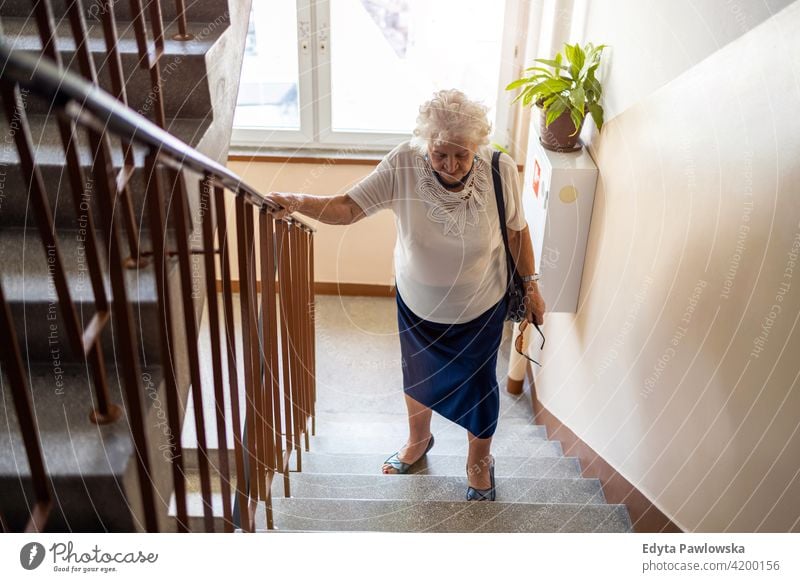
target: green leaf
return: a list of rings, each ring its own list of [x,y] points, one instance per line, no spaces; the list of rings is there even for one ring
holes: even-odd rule
[[[529,89],[525,91],[523,99],[523,105],[526,106],[530,104],[532,100],[536,97],[536,92],[532,90],[534,88],[529,88]]]
[[[555,93],[559,93],[569,88],[570,84],[569,82],[562,79],[549,79],[531,86],[526,89],[526,94],[523,100],[524,104],[530,103],[531,100],[540,97],[545,99]]]
[[[564,98],[559,94],[554,94],[548,98],[543,101],[543,106],[545,110],[552,105],[555,101]]]
[[[536,77],[527,77],[525,78],[521,78],[514,81],[508,84],[505,88],[505,90],[512,90],[527,84],[531,83]]]
[[[499,144],[495,142],[492,142],[491,145],[494,148],[510,156],[511,155],[509,151],[505,148]]]
[[[599,104],[595,103],[591,103],[589,106],[589,110],[592,116],[594,122],[598,129],[598,130],[602,129],[603,123],[603,119],[604,113],[602,108]]]
[[[573,56],[571,60],[577,71],[581,71],[583,69],[585,61],[585,53],[576,42],[573,48]],[[577,78],[577,75],[574,76]]]
[[[546,111],[546,128],[565,111],[566,105],[563,100],[558,100],[551,105]]]
[[[583,114],[584,110],[585,100],[585,94],[584,90],[582,86],[578,86],[570,92],[569,99],[573,107],[577,110]]]
[[[599,61],[602,51],[609,45],[599,45],[595,47],[590,43],[586,45],[589,47],[589,53],[588,60],[595,62]]]
[[[555,60],[545,59],[538,59],[538,58],[534,61],[548,65],[557,69],[561,69],[566,68],[561,65],[560,59]]]
[[[565,42],[564,53],[569,63],[573,63],[574,61],[574,55],[575,47],[566,43]]]
[[[594,75],[594,69],[590,69],[590,70],[587,74],[586,79],[584,83],[585,90],[587,95],[591,92],[592,96],[590,100],[597,101],[600,97],[602,93],[602,89],[601,85]]]
[[[555,72],[549,69],[545,69],[544,67],[533,66],[525,69],[523,70],[528,71],[539,71],[539,72],[548,76],[553,76]]]
[[[584,116],[583,112],[571,108],[569,109],[571,119],[576,130],[569,135],[573,136],[577,134],[583,122]]]
[[[555,93],[563,91],[569,88],[571,84],[571,82],[562,78],[557,79],[550,79],[540,84],[541,88],[541,91],[546,91]]]

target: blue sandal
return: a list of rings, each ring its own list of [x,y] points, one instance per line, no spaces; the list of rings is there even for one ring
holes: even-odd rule
[[[396,470],[397,474],[404,474],[408,472],[411,467],[425,457],[427,453],[432,447],[434,443],[434,436],[431,434],[427,447],[423,454],[418,459],[412,463],[407,463],[400,461],[398,455],[399,451],[390,456],[384,463],[384,465],[389,465]],[[394,474],[392,473],[383,473],[386,474]]]
[[[495,466],[494,457],[492,459],[490,466],[490,483],[491,485],[489,489],[478,489],[468,486],[466,497],[467,501],[495,501],[496,496],[495,483],[495,477],[494,470]]]

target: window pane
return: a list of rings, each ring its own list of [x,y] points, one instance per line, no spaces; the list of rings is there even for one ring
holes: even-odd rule
[[[490,107],[489,118],[494,120],[499,78],[504,9],[504,2],[476,0],[331,0],[331,44],[332,130],[340,131],[412,132],[419,105],[430,97],[434,90],[456,88]]]
[[[253,0],[234,122],[235,127],[246,127],[284,129],[300,129],[298,97],[297,13],[295,0]]]

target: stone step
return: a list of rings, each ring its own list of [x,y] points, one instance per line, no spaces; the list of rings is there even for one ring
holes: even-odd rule
[[[2,279],[6,298],[11,310],[19,344],[24,356],[33,361],[51,362],[55,359],[65,362],[81,362],[85,360],[83,354],[73,349],[61,311],[55,286],[51,281],[49,262],[56,255],[47,252],[38,235],[38,230],[14,228],[0,229],[0,263],[4,265]],[[158,299],[154,272],[151,266],[136,270],[126,270],[125,274],[129,301],[136,301],[137,305],[133,312],[137,333],[137,344],[149,361],[159,361],[160,356]],[[72,300],[84,327],[88,325],[96,310],[91,281],[87,270],[86,251],[82,232],[59,230],[57,234],[60,254],[66,271]],[[113,360],[115,347],[114,328],[110,321],[103,331],[103,347],[106,360]],[[179,291],[177,267],[174,261],[170,266],[171,292]],[[111,286],[106,274],[105,283],[107,297],[111,298]],[[107,255],[99,238],[101,265]]]
[[[64,151],[55,118],[42,115],[31,115],[28,117],[37,165],[42,176],[56,225],[68,228],[78,228],[71,186],[67,172]],[[0,150],[0,163],[5,169],[0,179],[0,226],[35,226],[34,218],[29,198],[29,178],[23,173],[16,148],[10,143]],[[134,213],[138,224],[144,210],[147,179],[144,169],[145,149],[137,146],[134,150],[135,169],[129,184]],[[198,146],[210,127],[210,119],[169,119],[168,131],[192,147]],[[88,185],[86,190],[96,218],[100,216],[95,181],[100,177],[92,175],[91,166],[93,157],[88,138],[84,131],[79,131],[79,155],[85,178]],[[111,139],[114,169],[118,170],[123,167],[123,155],[117,140]],[[0,115],[0,130],[5,135],[11,135],[8,121],[4,115]],[[162,191],[167,204],[170,189],[165,187]],[[193,183],[186,183],[189,193],[197,189]],[[144,217],[142,225],[146,226],[148,218]]]
[[[353,453],[378,454],[383,453],[387,457],[402,447],[406,439],[402,437],[398,438],[386,437],[365,438],[321,436],[315,436],[310,439],[310,450],[316,453]],[[556,457],[564,455],[559,441],[544,440],[540,437],[501,437],[493,441],[491,450],[495,456],[503,455],[508,456],[523,456]],[[461,438],[434,438],[434,444],[431,452],[444,455],[466,455],[468,448],[467,437]]]
[[[315,436],[309,438],[309,451],[305,451],[304,440],[301,436],[301,455],[303,473],[308,470],[307,459],[314,459],[311,463],[322,463],[322,467],[337,461],[320,461],[316,459],[329,459],[346,458],[362,468],[363,459],[380,459],[377,468],[406,441],[404,437],[359,440],[347,437],[329,437]],[[496,458],[504,457],[532,458],[560,458],[564,456],[560,442],[546,440],[535,435],[518,441],[501,439],[493,442],[492,451]],[[454,456],[462,459],[466,458],[467,448],[466,439],[435,439],[434,446],[427,456]],[[182,442],[185,465],[191,469],[196,469],[198,452],[193,424],[185,424]],[[208,452],[209,457],[214,463],[218,463],[220,452],[216,445],[216,424],[212,421],[214,412],[209,409],[205,414]],[[230,425],[230,410],[226,409],[228,441],[230,447],[233,440]],[[233,449],[228,449],[228,457],[231,467],[235,459]],[[291,467],[295,467],[297,452],[292,451]],[[372,469],[358,470],[352,472],[372,473]],[[320,472],[337,472],[333,469]]]
[[[134,459],[135,450],[125,414],[116,422],[105,425],[92,424],[89,417],[94,401],[94,385],[88,377],[85,366],[69,365],[31,366],[28,386],[33,413],[37,422],[45,466],[53,489],[53,512],[47,526],[48,531],[136,531],[135,520],[131,513],[131,506],[139,504],[138,481]],[[20,432],[9,383],[2,385],[2,414],[8,424],[0,433],[0,511],[13,531],[20,531],[29,513],[28,506],[32,497],[30,469]],[[171,466],[161,455],[158,447],[171,440],[158,429],[153,429],[165,412],[166,406],[160,367],[142,368],[141,386],[145,411],[145,426],[149,428],[151,476],[162,493],[173,490],[162,478]],[[125,401],[116,367],[108,366],[108,383],[112,402],[122,406]]]
[[[318,434],[322,434],[329,425],[333,429],[350,426],[385,426],[405,430],[408,424],[408,416],[405,410],[390,412],[385,410],[367,411],[337,411],[321,410],[318,404],[316,424]],[[497,430],[512,426],[531,426],[534,421],[532,412],[525,415],[519,414],[517,410],[503,414],[502,405],[502,400],[518,398],[501,393],[501,408]],[[461,431],[453,422],[435,412],[431,418],[431,425],[432,429],[441,428],[456,428]],[[317,311],[322,312],[333,308],[329,305],[330,296],[317,296]],[[524,396],[526,408],[530,409],[529,399]],[[398,395],[402,401],[402,388],[398,388]],[[394,309],[393,303],[384,309]],[[317,325],[327,325],[324,321]]]
[[[291,474],[292,498],[283,497],[283,476],[275,474],[272,482],[273,508],[276,530],[267,530],[262,503],[257,513],[257,529],[265,531],[351,531],[524,532],[619,532],[630,531],[630,521],[625,506],[606,503],[598,479],[567,479],[497,478],[497,500],[491,504],[466,502],[464,478],[447,477],[365,476]],[[203,499],[195,486],[187,494],[187,512],[192,531],[204,531]],[[211,500],[216,532],[223,531],[224,518],[221,493],[214,489]],[[176,516],[174,494],[170,501],[169,516]],[[493,506],[495,510],[473,510],[474,505]],[[420,522],[427,514],[431,519]]]
[[[331,474],[353,474],[370,475],[381,474],[381,468],[388,454],[336,453],[307,452],[303,449],[301,454],[302,460],[302,472],[296,472],[297,451],[293,451],[290,457],[290,469],[293,475],[314,473]],[[543,478],[573,478],[582,476],[578,458],[558,456],[502,456],[495,456],[498,472],[508,476]],[[460,476],[465,475],[465,454],[453,455],[435,454],[432,450],[426,457],[415,465],[409,474]],[[198,469],[198,450],[184,445],[184,466],[187,470],[194,471]],[[220,451],[215,448],[209,448],[208,453],[211,468],[219,466]],[[235,457],[233,449],[228,449],[228,462],[230,467],[235,467]]]
[[[216,24],[190,23],[186,29],[195,37],[188,42],[173,40],[173,36],[179,32],[175,22],[165,28],[164,54],[160,61],[163,101],[166,114],[171,117],[187,117],[202,118],[212,112],[211,92],[206,79],[207,70],[206,55],[229,26],[228,21],[221,21]],[[155,102],[149,71],[140,66],[134,27],[131,22],[118,22],[117,27],[118,39],[117,46],[122,66],[129,106],[138,112],[149,116],[153,114]],[[38,28],[35,21],[27,14],[21,18],[3,18],[2,24],[6,39],[14,49],[37,54],[41,54],[41,45]],[[98,21],[87,21],[87,33],[88,47],[94,59],[99,85],[112,94],[110,67],[102,26]],[[80,74],[79,60],[75,56],[75,44],[68,21],[63,18],[56,28],[59,51],[63,62],[68,69]],[[50,104],[32,100],[29,111],[45,114],[50,110]]]
[[[496,474],[511,477],[562,478],[581,477],[581,471],[578,459],[573,457],[553,456],[513,456],[495,455]],[[302,456],[302,473],[323,473],[380,475],[382,464],[389,454],[329,454],[303,451]],[[445,455],[436,453],[432,450],[423,460],[415,464],[410,474],[465,476],[466,460],[464,455]],[[290,467],[295,468],[294,459]]]
[[[188,0],[185,4],[186,8],[187,20],[194,22],[210,23],[215,21],[222,22],[229,22],[228,5],[227,0]],[[4,0],[0,5],[0,16],[24,18],[31,16],[30,0]],[[129,0],[113,0],[116,20],[129,21],[132,13]],[[84,11],[86,19],[98,19],[102,14],[103,6],[101,2],[89,0],[83,0]],[[162,17],[165,23],[174,21],[176,15],[176,9],[175,2],[161,2]],[[72,0],[50,0],[56,19],[65,14],[67,3]],[[148,7],[153,0],[142,0],[142,4],[145,9],[145,16],[148,22],[150,18]]]
[[[290,497],[295,498],[336,499],[368,499],[428,501],[460,501],[464,499],[467,485],[466,476],[400,475],[365,475],[302,473],[290,473]],[[605,504],[605,500],[599,479],[510,477],[496,474],[497,502]],[[285,497],[283,480],[280,476],[273,481],[272,493],[274,497]]]
[[[390,422],[373,422],[369,421],[354,423],[331,422],[326,418],[318,419],[316,423],[316,436],[334,437],[347,436],[365,439],[390,437],[394,439],[403,439],[408,437],[408,421],[406,415],[398,416]],[[508,438],[532,438],[547,439],[545,426],[532,424],[528,421],[522,422],[512,422],[505,418],[500,418],[496,431],[493,438],[497,440]],[[466,432],[464,428],[441,416],[433,415],[431,423],[431,431],[435,436],[436,442],[445,439],[466,439]]]
[[[276,530],[335,531],[522,533],[557,532],[631,532],[631,525],[625,505],[598,504],[477,502],[457,501],[428,501],[423,503],[409,500],[313,499],[275,498],[272,503]],[[256,516],[256,528],[266,529],[264,511],[259,511]]]

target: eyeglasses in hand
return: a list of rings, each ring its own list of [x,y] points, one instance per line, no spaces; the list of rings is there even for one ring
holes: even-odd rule
[[[541,367],[541,364],[527,355],[523,350],[524,332],[528,324],[531,322],[542,337],[542,343],[539,349],[543,349],[545,342],[545,337],[538,325],[535,321],[529,322],[527,320],[523,320],[519,326],[519,334],[515,343],[515,348],[517,352],[528,360]]]

